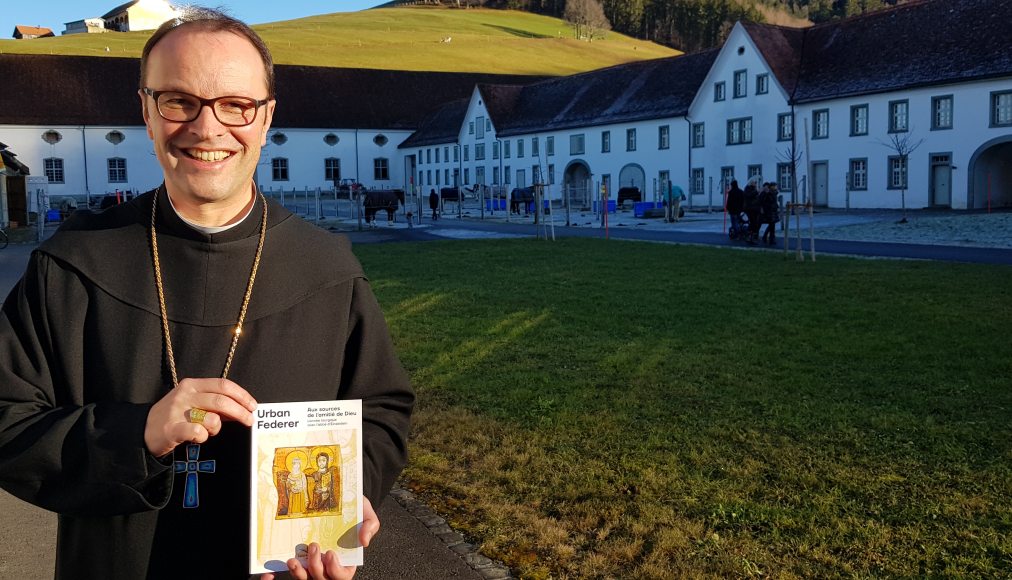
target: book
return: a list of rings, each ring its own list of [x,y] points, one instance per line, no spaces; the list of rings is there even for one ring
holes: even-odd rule
[[[363,517],[362,454],[362,400],[260,403],[255,410],[251,441],[250,573],[286,572],[288,558],[297,557],[306,566],[308,545],[314,541],[321,546],[321,552],[334,549],[343,565],[362,565],[363,550],[359,541],[359,530]]]

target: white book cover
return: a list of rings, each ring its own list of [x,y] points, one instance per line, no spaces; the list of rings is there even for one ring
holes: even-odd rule
[[[286,572],[288,558],[297,557],[306,565],[308,545],[313,542],[320,544],[322,553],[334,549],[343,565],[362,565],[364,552],[359,541],[359,530],[363,517],[362,454],[362,400],[258,404],[255,411],[251,439],[250,573]]]

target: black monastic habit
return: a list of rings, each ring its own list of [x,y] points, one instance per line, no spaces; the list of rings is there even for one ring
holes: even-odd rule
[[[261,200],[245,220],[227,231],[206,236],[180,221],[162,188],[100,213],[78,212],[33,253],[27,272],[5,302],[0,317],[0,484],[13,495],[59,514],[56,577],[118,579],[175,577],[246,578],[248,569],[249,471],[249,430],[238,423],[226,423],[221,433],[200,447],[200,460],[215,460],[215,472],[198,474],[199,508],[183,509],[183,477],[174,475],[172,461],[185,459],[185,443],[167,458],[151,457],[142,438],[148,411],[172,387],[165,360],[149,235],[152,195],[159,195],[158,243],[178,377],[220,377],[256,250],[262,211]],[[344,399],[363,399],[364,492],[377,509],[406,460],[406,438],[414,393],[395,354],[382,313],[347,240],[314,227],[270,201],[268,229],[262,259],[229,377],[262,402]]]

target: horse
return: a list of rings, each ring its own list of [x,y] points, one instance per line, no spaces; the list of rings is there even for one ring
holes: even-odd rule
[[[510,198],[510,210],[511,214],[520,214],[521,203],[523,204],[524,214],[528,215],[531,211],[535,196],[533,187],[527,187],[523,188],[515,188],[511,191]]]
[[[388,225],[394,224],[395,213],[401,205],[405,205],[405,194],[404,190],[398,189],[394,190],[370,190],[365,193],[363,204],[366,222],[372,227],[376,227],[375,222],[377,212],[381,209],[385,209],[387,213]]]

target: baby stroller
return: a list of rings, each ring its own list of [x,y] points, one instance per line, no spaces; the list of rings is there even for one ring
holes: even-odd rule
[[[732,225],[728,228],[728,235],[730,240],[748,240],[750,233],[750,225],[748,215],[744,212],[739,213],[737,228],[732,221]]]

